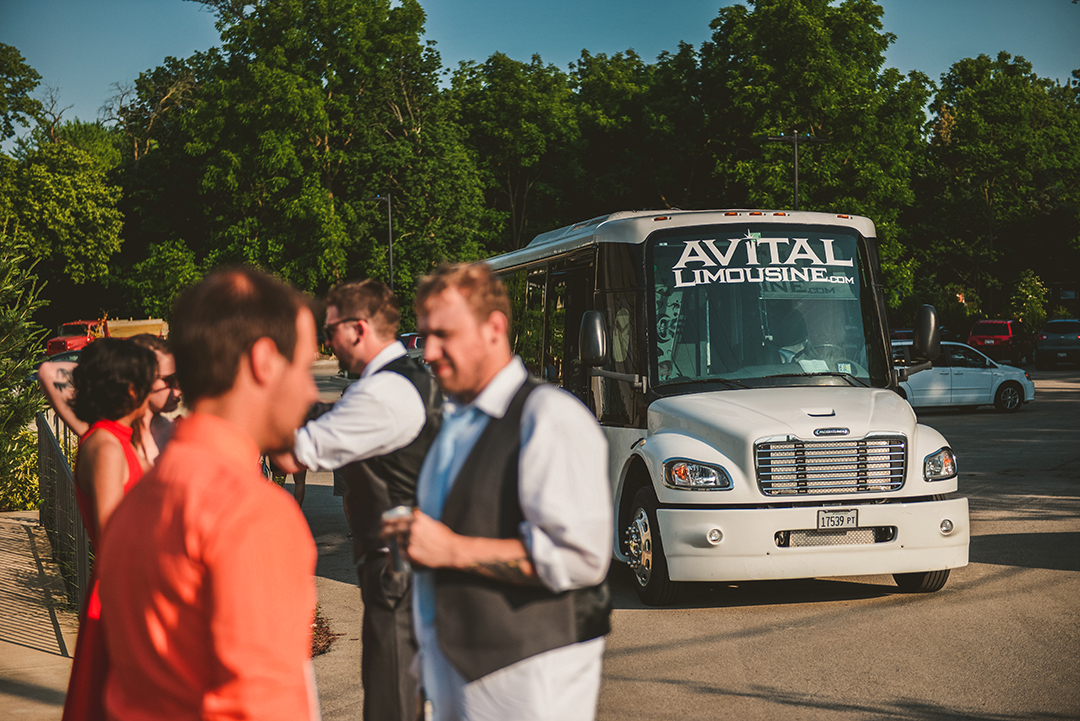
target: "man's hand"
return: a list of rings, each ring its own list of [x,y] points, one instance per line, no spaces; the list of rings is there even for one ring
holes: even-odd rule
[[[431,568],[457,568],[456,551],[466,537],[456,534],[444,524],[415,509],[411,520],[405,542],[401,547],[407,549],[410,560],[417,564]]]
[[[268,454],[271,463],[273,467],[280,471],[282,475],[287,474],[294,474],[307,469],[298,462],[294,454],[289,450],[284,452],[280,452]]]
[[[399,548],[405,548],[411,561],[416,565],[432,568],[450,568],[469,572],[515,585],[536,585],[540,583],[524,545],[520,539],[497,539],[465,536],[456,533],[444,524],[415,509],[412,516],[383,522],[383,538],[397,536]]]

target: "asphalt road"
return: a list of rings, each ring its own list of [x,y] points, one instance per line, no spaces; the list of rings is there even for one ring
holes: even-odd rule
[[[599,718],[604,720],[731,719],[894,719],[914,721],[964,718],[1000,721],[1080,719],[1080,370],[1033,371],[1037,399],[1015,414],[999,414],[988,406],[975,411],[944,410],[920,412],[920,421],[941,431],[958,453],[961,473],[960,492],[970,498],[973,534],[969,566],[954,571],[944,590],[928,595],[899,595],[890,576],[693,586],[678,606],[653,610],[638,603],[627,568],[617,563],[610,576],[616,607],[606,655]],[[330,474],[312,474],[305,508],[320,548],[319,593],[333,630],[341,635],[329,654],[315,659],[325,720],[358,718],[362,695],[358,684],[360,603],[352,576],[339,500],[330,495]],[[317,379],[323,399],[334,400],[346,384],[327,367]]]
[[[959,456],[961,494],[969,497],[973,534],[968,567],[954,571],[943,591],[924,595],[900,595],[889,576],[693,586],[676,607],[654,610],[638,603],[626,567],[614,568],[611,575],[616,608],[606,656],[599,717],[603,719],[976,719],[1009,720],[1080,718],[1080,370],[1037,371],[1030,369],[1037,388],[1035,401],[1013,414],[999,414],[988,406],[975,411],[942,410],[920,412],[920,421],[941,431]]]

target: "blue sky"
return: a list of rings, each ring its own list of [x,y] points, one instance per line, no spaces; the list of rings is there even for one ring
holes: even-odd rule
[[[94,120],[115,82],[132,82],[141,71],[157,66],[167,56],[183,57],[218,44],[213,16],[198,3],[175,0],[0,0],[0,42],[16,46],[43,78],[43,82],[58,89],[61,106],[73,106],[63,117]],[[663,50],[675,50],[680,40],[697,45],[711,36],[709,26],[723,0],[531,0],[527,3],[504,0],[420,0],[428,15],[427,38],[437,41],[444,65],[453,69],[460,60],[484,60],[497,50],[522,61],[539,52],[543,60],[565,68],[583,50],[610,54],[632,48],[648,62]],[[1026,57],[1039,75],[1065,81],[1080,64],[1080,5],[1067,0],[883,0],[885,29],[898,37],[887,55],[887,64],[903,71],[922,70],[935,81],[954,61],[984,53],[994,56],[1001,50]]]

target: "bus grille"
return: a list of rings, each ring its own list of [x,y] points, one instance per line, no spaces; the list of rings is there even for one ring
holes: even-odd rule
[[[878,492],[897,490],[903,486],[906,467],[906,439],[902,436],[872,436],[864,439],[852,440],[805,441],[793,438],[759,440],[755,447],[758,484],[766,496],[809,494]]]

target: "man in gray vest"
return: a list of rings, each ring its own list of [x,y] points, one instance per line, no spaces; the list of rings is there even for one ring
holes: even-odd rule
[[[324,340],[332,347],[342,369],[360,374],[360,379],[350,386],[330,411],[308,422],[296,432],[293,456],[274,461],[291,473],[298,465],[316,470],[340,469],[345,486],[344,501],[353,537],[354,553],[364,605],[362,667],[365,720],[416,721],[418,690],[412,666],[417,648],[411,615],[411,574],[395,569],[380,534],[382,513],[396,506],[414,506],[416,482],[423,459],[440,426],[443,398],[431,374],[419,362],[408,357],[397,337],[400,316],[398,300],[384,283],[371,279],[340,284],[328,293]]]
[[[610,599],[604,582],[612,551],[612,517],[605,438],[588,410],[569,393],[531,378],[521,360],[512,354],[509,340],[510,306],[505,289],[485,265],[445,266],[421,281],[416,298],[419,330],[426,337],[425,358],[449,399],[441,432],[425,461],[418,485],[419,509],[410,518],[385,524],[384,532],[408,542],[408,555],[417,567],[413,610],[421,652],[421,680],[436,720],[466,719],[593,719],[596,713],[605,636],[609,629]]]

